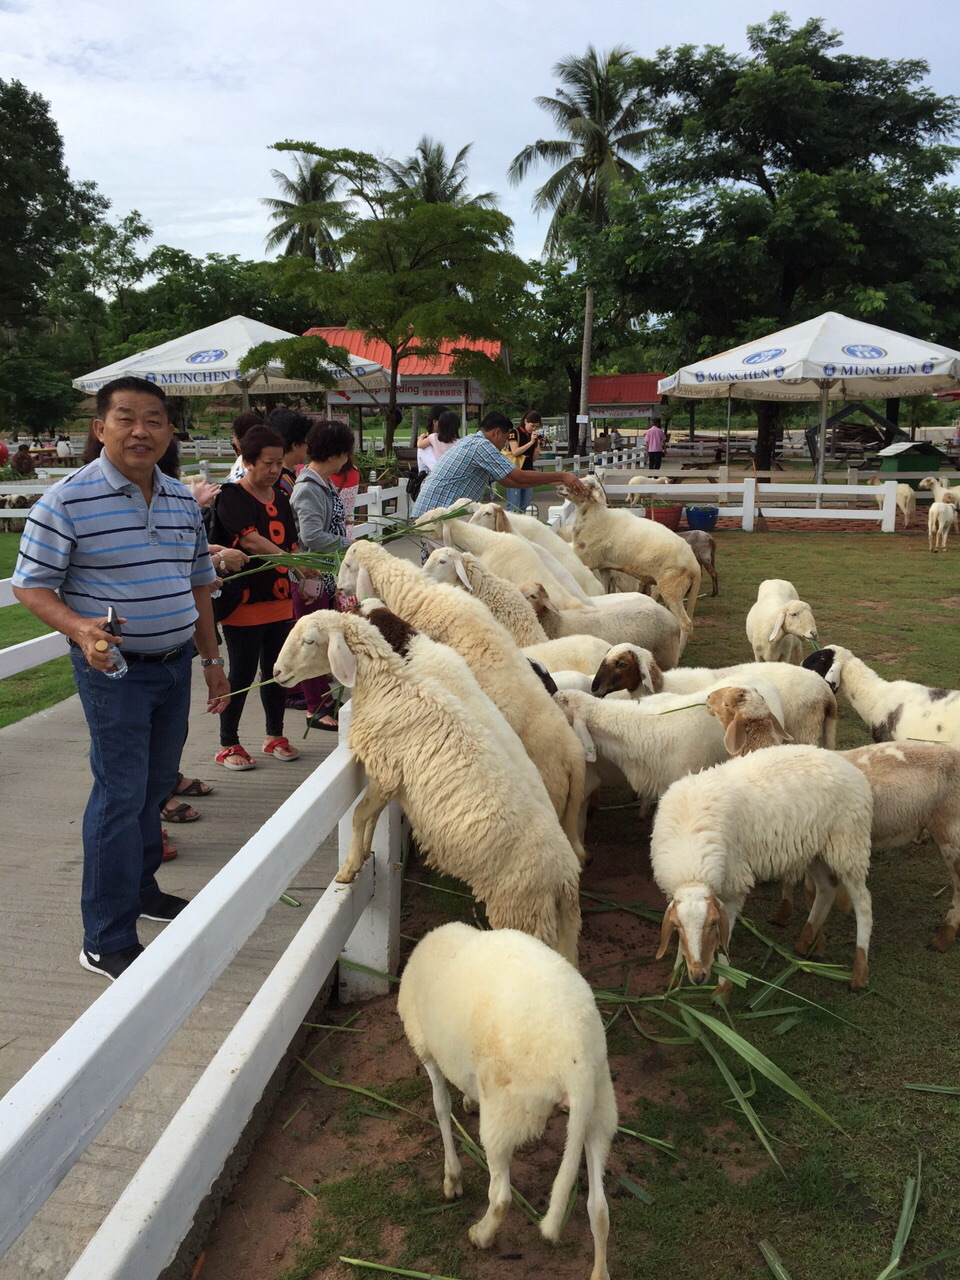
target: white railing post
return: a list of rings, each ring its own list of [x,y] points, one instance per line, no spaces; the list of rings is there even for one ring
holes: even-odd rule
[[[755,513],[757,492],[757,481],[751,476],[744,478],[742,503],[741,526],[744,531],[752,532],[754,528]]]
[[[579,478],[581,470],[581,456],[578,454],[573,457],[573,467],[572,465],[573,474]]]
[[[729,468],[728,464],[724,463],[718,467],[718,479],[721,484],[729,482]]]
[[[895,532],[897,508],[896,503],[896,497],[897,481],[884,481],[882,488],[883,492],[883,501],[881,523],[881,531],[886,533]]]
[[[383,501],[382,494],[382,488],[378,485],[372,484],[368,486],[367,495],[368,498],[367,509],[368,516],[382,516]]]

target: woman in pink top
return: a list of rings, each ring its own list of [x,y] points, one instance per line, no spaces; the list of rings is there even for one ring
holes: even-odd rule
[[[454,410],[443,410],[437,419],[435,431],[426,433],[418,437],[418,469],[429,473],[440,459],[459,440],[460,417]]]

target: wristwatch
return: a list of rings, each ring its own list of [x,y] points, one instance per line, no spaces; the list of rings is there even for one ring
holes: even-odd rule
[[[224,659],[221,657],[216,657],[214,658],[201,658],[200,663],[201,667],[204,668],[215,666],[224,667]]]

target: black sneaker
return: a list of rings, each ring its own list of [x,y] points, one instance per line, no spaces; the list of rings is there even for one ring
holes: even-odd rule
[[[169,922],[175,919],[188,904],[189,900],[175,895],[167,894],[162,894],[150,904],[141,906],[140,918],[163,922]]]
[[[91,953],[84,949],[79,956],[79,962],[81,966],[90,971],[107,977],[112,981],[119,977],[136,959],[144,950],[144,946],[138,943],[132,946],[115,952],[104,954]]]

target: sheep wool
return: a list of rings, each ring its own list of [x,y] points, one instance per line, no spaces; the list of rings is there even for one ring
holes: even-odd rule
[[[493,615],[511,634],[519,646],[543,643],[548,638],[532,606],[516,584],[498,576],[470,552],[462,552],[452,547],[440,547],[431,552],[424,566],[424,575],[432,581],[456,587],[460,585],[488,608]]]

